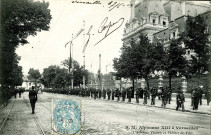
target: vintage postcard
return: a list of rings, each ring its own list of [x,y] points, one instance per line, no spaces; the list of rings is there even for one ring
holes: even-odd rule
[[[0,29],[0,125],[0,135],[65,135],[211,135],[210,121],[211,113],[211,80],[210,76],[211,50],[211,1],[165,0],[0,0],[0,18],[1,22]]]

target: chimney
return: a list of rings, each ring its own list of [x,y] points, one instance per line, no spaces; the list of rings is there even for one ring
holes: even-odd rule
[[[181,1],[182,14],[183,15],[187,14],[186,13],[186,6],[185,8],[186,4],[185,6],[185,1]]]

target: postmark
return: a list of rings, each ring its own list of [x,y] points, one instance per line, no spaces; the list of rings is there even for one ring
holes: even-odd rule
[[[80,134],[81,124],[81,105],[79,101],[68,100],[62,99],[63,100],[53,99],[52,102],[52,129],[51,133],[54,135],[66,134],[71,135]]]

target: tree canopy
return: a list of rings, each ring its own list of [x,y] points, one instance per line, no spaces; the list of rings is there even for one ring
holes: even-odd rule
[[[207,25],[205,22],[204,18],[200,15],[199,15],[195,17],[188,16],[186,23],[186,30],[184,34],[181,36],[185,37],[183,39],[185,44],[187,48],[193,51],[194,51],[195,55],[191,55],[191,73],[193,74],[197,74],[199,75],[207,71],[209,66],[211,53],[210,52],[210,43],[208,39],[209,34],[206,30],[208,26]]]
[[[45,30],[49,30],[49,26],[51,18],[50,12],[49,8],[48,10],[49,3],[42,1],[44,2],[29,0],[1,0],[1,27],[0,25],[1,42],[0,53],[1,51],[0,62],[0,84],[3,85],[14,85],[8,80],[12,80],[9,78],[18,78],[15,76],[20,74],[12,73],[17,71],[22,72],[21,67],[16,65],[18,65],[18,61],[16,58],[17,56],[15,52],[16,48],[20,45],[28,44],[27,37],[31,35],[34,36],[40,31]],[[21,85],[20,83],[16,83],[15,85]]]

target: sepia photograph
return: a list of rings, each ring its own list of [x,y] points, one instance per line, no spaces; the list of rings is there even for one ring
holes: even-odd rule
[[[211,135],[211,52],[211,1],[169,0],[0,0],[0,135],[7,135]]]

